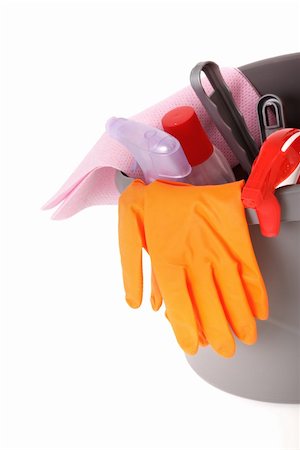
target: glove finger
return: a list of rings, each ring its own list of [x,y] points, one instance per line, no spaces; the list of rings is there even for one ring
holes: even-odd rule
[[[264,281],[257,262],[250,235],[248,226],[246,220],[244,220],[239,222],[239,233],[235,233],[235,244],[233,253],[238,263],[238,268],[244,287],[245,292],[251,309],[254,316],[259,319],[264,320],[268,318],[269,309],[268,306],[268,297]]]
[[[162,297],[156,278],[152,267],[151,269],[151,304],[154,311],[158,311],[160,308],[162,304]]]
[[[215,282],[224,311],[228,321],[237,337],[243,342],[247,344],[254,344],[257,339],[257,335],[256,322],[253,316],[238,270],[237,265],[230,260],[226,264],[226,261],[222,260],[222,266],[213,267],[213,274]]]
[[[122,193],[119,199],[119,220],[118,224],[119,240],[119,246],[122,268],[123,280],[127,302],[131,307],[135,308],[139,307],[142,301],[143,289],[142,249],[145,242],[143,220],[143,204],[144,184],[141,180],[136,180]]]
[[[250,307],[254,316],[259,319],[263,320],[267,319],[269,314],[268,297],[264,281],[261,274],[259,267],[256,260],[255,256],[253,255],[254,259],[251,263],[245,262],[241,265],[239,270],[240,274],[244,287]]]
[[[199,341],[199,334],[192,304],[187,288],[184,268],[171,265],[165,266],[160,264],[155,267],[155,273],[157,277],[157,281],[160,287],[161,293],[165,303],[167,316],[172,326],[176,338],[181,348],[188,354],[194,354],[198,351]]]
[[[209,345],[209,344],[202,330],[198,330],[199,332],[199,346],[204,347]],[[170,320],[168,316],[167,311],[165,311],[165,316],[170,323]]]
[[[197,265],[190,274],[189,278],[190,282],[190,291],[192,294],[192,300],[196,307],[199,315],[199,320],[203,328],[207,340],[217,353],[225,357],[230,357],[234,355],[235,351],[235,342],[220,301],[217,289],[215,284],[211,266],[208,264],[197,264]]]

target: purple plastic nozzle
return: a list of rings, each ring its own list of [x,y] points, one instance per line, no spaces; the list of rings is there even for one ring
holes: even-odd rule
[[[149,183],[157,179],[162,179],[180,181],[184,181],[185,177],[191,173],[191,167],[178,140],[169,134],[163,131],[135,121],[122,118],[117,118],[113,117],[106,122],[106,132],[113,138],[117,140],[127,148],[136,160],[143,172],[145,178],[145,182]]]

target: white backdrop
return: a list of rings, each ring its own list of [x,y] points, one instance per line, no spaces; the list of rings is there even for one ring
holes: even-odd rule
[[[91,207],[66,221],[51,221],[49,212],[41,212],[40,208],[55,192],[83,158],[103,131],[106,119],[113,115],[127,117],[155,103],[187,85],[191,68],[200,60],[211,59],[224,66],[237,66],[268,57],[299,51],[299,1],[183,1],[24,1],[1,2],[1,110],[2,116],[1,181],[1,448],[16,449],[284,449],[299,449],[299,406],[260,403],[235,397],[213,388],[198,377],[187,364],[162,311],[155,314],[149,308],[147,283],[144,305],[140,310],[130,310],[124,300],[117,241],[117,206]]]

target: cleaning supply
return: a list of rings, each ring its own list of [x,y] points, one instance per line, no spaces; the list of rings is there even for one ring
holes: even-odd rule
[[[136,171],[131,172],[133,157],[121,144],[104,133],[87,154],[54,195],[44,204],[43,209],[47,210],[57,207],[51,218],[57,220],[66,219],[91,206],[105,204],[118,204],[119,191],[115,181],[116,171],[122,171],[131,177],[136,178],[142,176],[142,172],[138,167]],[[223,78],[234,98],[238,109],[243,116],[250,133],[255,142],[259,145],[260,139],[259,125],[257,119],[256,107],[260,96],[271,92],[279,96],[285,105],[285,112],[286,127],[300,128],[300,92],[299,73],[300,53],[295,53],[252,63],[238,68],[222,67],[220,69]],[[147,124],[155,128],[161,128],[161,118],[170,110],[181,105],[189,105],[193,107],[207,132],[210,139],[226,157],[232,167],[236,166],[239,161],[218,130],[202,104],[196,97],[192,87],[188,85],[166,98],[147,108],[131,117],[133,120]],[[211,85],[205,76],[201,82],[205,91],[210,92]],[[221,108],[219,100],[215,92],[211,95],[216,106]]]
[[[186,157],[178,140],[164,131],[149,126],[135,121],[122,118],[117,118],[113,117],[106,122],[106,130],[110,136],[122,143],[132,154],[142,170],[146,183],[150,183],[156,179],[175,179],[182,182],[191,172],[191,167]]]
[[[261,139],[262,144],[268,136],[274,132],[280,129],[285,128],[285,121],[283,109],[283,105],[281,99],[277,95],[271,94],[263,95],[259,100],[257,107],[258,118],[260,127]]]
[[[242,199],[243,203],[246,208],[252,208],[256,210],[262,235],[268,237],[274,237],[278,235],[280,228],[280,205],[274,193],[276,188],[289,184],[293,184],[297,183],[300,171],[300,129],[290,128],[276,131],[267,138],[262,146],[259,154],[253,165],[252,170],[243,190],[242,195]]]
[[[252,163],[257,155],[259,150],[257,145],[249,131],[243,116],[238,109],[231,92],[225,82],[218,65],[211,61],[198,63],[192,70],[190,76],[191,85],[220,132],[234,153],[246,173],[250,172]],[[215,91],[213,96],[208,96],[203,85],[201,75],[202,71],[205,74]],[[214,102],[217,95],[218,103]]]
[[[65,181],[58,191],[48,200],[42,209],[49,209],[57,207],[51,218],[55,220],[61,220],[71,217],[87,207],[104,204],[117,204],[119,196],[119,191],[115,181],[116,171],[122,171],[132,178],[143,177],[143,173],[139,167],[135,170],[132,169],[134,156],[120,143],[111,137],[105,132],[97,141],[90,151],[86,154],[81,162]],[[233,153],[216,128],[212,124],[203,106],[196,98],[192,87],[188,85],[177,92],[140,112],[131,117],[132,120],[143,123],[155,128],[161,128],[161,118],[170,110],[180,105],[189,105],[194,107],[198,116],[202,118],[203,127],[209,130],[209,137],[225,155],[232,167],[238,163]],[[251,132],[259,141],[259,129],[256,114],[256,106],[260,95],[243,74],[236,68],[221,68],[222,75],[233,94],[239,99],[238,106],[246,116],[251,128]],[[205,87],[209,86],[205,79],[203,83]]]
[[[264,319],[268,318],[268,302],[264,283],[253,250],[241,198],[241,191],[245,181],[229,183],[223,185],[195,186],[184,183],[164,181],[155,181],[147,185],[139,179],[132,182],[119,198],[119,241],[124,285],[128,304],[135,308],[141,306],[143,292],[142,247],[149,253],[156,284],[159,290],[157,300],[161,301],[159,294],[163,298],[167,315],[179,344],[186,353],[195,354],[199,346],[209,343],[217,353],[225,357],[232,357],[235,351],[235,342],[233,333],[243,342],[250,345],[256,341],[257,335],[255,318]]]
[[[162,119],[162,125],[165,131],[176,137],[181,144],[188,160],[192,167],[192,173],[186,177],[185,182],[196,185],[222,184],[236,180],[231,168],[225,156],[216,148],[211,143],[198,118],[194,109],[189,106],[181,106],[169,111]]]

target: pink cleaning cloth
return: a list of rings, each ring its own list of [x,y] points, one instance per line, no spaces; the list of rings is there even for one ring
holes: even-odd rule
[[[42,208],[49,209],[61,204],[52,216],[52,219],[65,219],[90,206],[102,204],[116,204],[120,195],[115,183],[116,170],[124,171],[128,176],[135,178],[143,178],[141,170],[135,166],[133,158],[129,151],[121,144],[104,133],[72,174],[55,195]],[[197,97],[192,88],[188,86],[170,97],[130,118],[157,128],[162,129],[161,120],[166,113],[175,107],[188,105],[194,108],[212,143],[223,152],[233,168],[238,163],[235,157]],[[247,125],[255,141],[259,144],[259,128],[256,116],[256,106],[260,96],[244,75],[236,68],[222,68],[222,75],[231,92],[237,105],[244,117]],[[208,81],[204,78],[203,83],[204,88],[209,96],[213,89]]]

